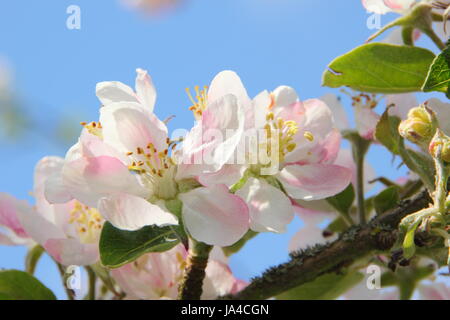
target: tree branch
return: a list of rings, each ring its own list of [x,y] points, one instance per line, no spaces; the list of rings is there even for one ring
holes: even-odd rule
[[[194,242],[191,248],[188,256],[183,279],[179,287],[179,300],[198,300],[201,298],[203,282],[205,275],[205,270],[208,262],[209,254],[212,248],[212,246],[199,242]]]
[[[354,226],[341,235],[337,241],[324,245],[320,245],[291,254],[291,261],[269,269],[261,276],[256,278],[244,289],[237,294],[221,297],[221,299],[235,299],[239,300],[250,299],[266,299],[313,280],[321,275],[335,271],[344,266],[377,250],[385,251],[393,246],[397,238],[397,229],[401,220],[406,216],[429,206],[431,199],[425,190],[412,199],[401,202],[398,207],[372,219],[366,226]]]

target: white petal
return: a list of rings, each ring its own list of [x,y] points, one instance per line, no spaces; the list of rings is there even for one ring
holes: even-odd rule
[[[255,231],[260,232],[271,232],[282,233],[286,231],[286,227],[292,220],[294,216],[294,211],[290,201],[285,194],[278,189],[272,186],[263,180],[250,177],[244,187],[236,192],[248,205],[250,216],[250,228]]]
[[[127,194],[117,194],[100,199],[98,208],[103,217],[110,222],[116,227],[123,230],[135,231],[145,226],[152,225],[160,226],[177,225],[178,222],[174,215],[164,210],[157,205],[152,204],[146,200],[142,198]]]
[[[128,86],[120,82],[112,81],[106,82],[101,82],[97,84],[96,89],[96,93],[98,98],[104,106],[105,106],[111,103],[120,102],[138,102],[135,94],[132,89]]]

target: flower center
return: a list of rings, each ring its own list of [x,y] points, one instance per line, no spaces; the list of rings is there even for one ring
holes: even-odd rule
[[[75,224],[77,232],[82,243],[94,243],[98,240],[104,221],[97,209],[86,206],[77,201],[76,200],[74,206],[70,213],[69,224]]]
[[[195,89],[195,100],[189,88],[185,88],[189,98],[193,105],[189,108],[193,113],[196,120],[199,120],[206,109],[207,107],[207,93],[208,87],[206,86],[202,89],[200,90],[199,86],[195,86],[194,91]]]
[[[137,147],[135,151],[126,153],[132,162],[128,167],[129,170],[139,175],[143,183],[152,190],[152,195],[162,199],[171,199],[175,197],[178,191],[178,188],[174,178],[176,170],[176,165],[174,160],[169,154],[169,149],[172,150],[176,147],[178,141],[171,141],[168,137],[166,143],[167,147],[163,151],[158,150],[151,142],[144,147]]]

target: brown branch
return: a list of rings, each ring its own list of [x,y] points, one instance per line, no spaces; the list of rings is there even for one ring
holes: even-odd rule
[[[205,277],[205,270],[208,262],[209,254],[212,248],[212,246],[199,242],[194,242],[194,243],[189,252],[185,269],[183,279],[179,287],[179,300],[200,300],[202,293],[203,281]]]
[[[329,244],[317,246],[292,254],[289,262],[270,268],[261,276],[256,278],[243,290],[236,294],[222,297],[222,299],[235,299],[239,300],[250,299],[266,299],[313,280],[321,275],[335,271],[341,267],[367,255],[375,251],[385,251],[390,249],[394,244],[397,238],[397,229],[401,220],[406,216],[429,206],[431,199],[425,190],[412,199],[401,202],[398,207],[382,215],[376,217],[365,226],[359,226],[351,228],[341,235],[339,239]]]

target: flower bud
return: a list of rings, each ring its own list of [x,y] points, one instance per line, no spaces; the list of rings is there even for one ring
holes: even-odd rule
[[[450,138],[444,134],[443,135],[442,131],[438,130],[436,134],[432,140],[429,146],[429,151],[433,158],[439,158],[446,162],[450,162]]]
[[[436,131],[438,127],[436,117],[433,111],[425,106],[420,106],[414,108],[409,111],[407,119],[401,122],[399,128],[399,132],[401,136],[410,141],[416,144],[420,145],[424,145],[428,146]]]

